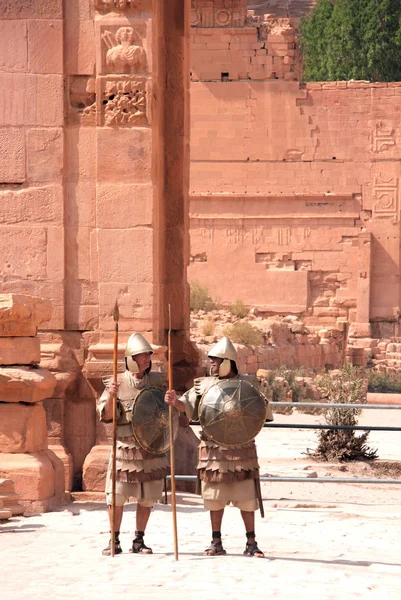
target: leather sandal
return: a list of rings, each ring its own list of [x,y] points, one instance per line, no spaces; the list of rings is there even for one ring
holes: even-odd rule
[[[120,543],[119,536],[119,532],[115,532],[115,537],[114,554],[116,555],[122,553],[122,549]],[[111,556],[111,538],[110,538],[108,546],[102,551],[102,555],[107,556]]]
[[[246,543],[246,547],[243,553],[243,555],[250,557],[263,558],[265,558],[264,554],[259,548],[256,541],[252,542],[254,543],[250,543],[248,542]]]
[[[225,555],[227,554],[223,547],[221,540],[217,541],[212,540],[210,545],[203,553],[203,555],[208,556],[220,556]]]
[[[130,553],[149,554],[153,554],[153,552],[151,548],[145,545],[143,537],[137,537],[133,540],[131,549],[129,551]]]

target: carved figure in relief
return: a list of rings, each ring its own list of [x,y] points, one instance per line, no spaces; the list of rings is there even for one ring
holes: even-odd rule
[[[258,458],[254,439],[266,420],[272,422],[273,416],[270,405],[251,376],[245,376],[238,373],[238,359],[236,350],[228,337],[224,337],[212,347],[208,355],[210,362],[210,376],[194,379],[194,386],[178,399],[175,390],[169,390],[165,396],[166,403],[185,413],[189,419],[199,419],[201,423],[201,441],[199,448],[198,474],[205,509],[210,511],[212,538],[210,546],[204,551],[204,555],[215,556],[226,554],[221,537],[221,527],[225,507],[231,503],[241,511],[241,516],[245,526],[247,540],[244,555],[250,557],[263,558],[264,554],[258,546],[255,537],[255,512],[259,507],[263,518],[263,509],[260,491]]]
[[[145,83],[142,81],[111,81],[107,82],[104,94],[104,120],[106,125],[119,125],[142,124],[147,123],[146,112],[146,96]]]
[[[120,72],[133,71],[137,72],[145,69],[146,61],[146,54],[144,50],[141,46],[134,43],[136,33],[132,27],[122,27],[117,30],[115,36],[112,32],[106,31],[103,33],[102,38],[108,48],[106,56],[106,64],[114,68]]]

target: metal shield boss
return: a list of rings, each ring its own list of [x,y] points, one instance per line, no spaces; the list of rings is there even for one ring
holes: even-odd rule
[[[135,439],[141,448],[152,454],[162,454],[169,450],[170,443],[169,407],[164,400],[164,392],[159,388],[153,387],[149,387],[142,390],[138,395],[134,401],[132,411],[132,424],[133,434]],[[173,439],[177,438],[179,419],[178,411],[173,410]]]
[[[209,439],[225,447],[234,447],[243,446],[253,440],[263,427],[266,415],[266,402],[259,390],[248,381],[234,378],[221,380],[209,388],[203,395],[199,404],[199,419],[204,432]]]

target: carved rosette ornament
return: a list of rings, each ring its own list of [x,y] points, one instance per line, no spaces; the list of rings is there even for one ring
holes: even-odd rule
[[[128,77],[124,78],[102,78],[101,82],[102,86],[101,99],[102,114],[101,125],[112,126],[140,126],[149,124],[149,119],[147,113],[147,87],[150,81],[145,78],[135,78]]]

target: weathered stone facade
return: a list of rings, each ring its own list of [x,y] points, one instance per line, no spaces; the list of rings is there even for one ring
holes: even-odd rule
[[[45,400],[50,447],[64,463],[65,489],[80,488],[83,468],[92,447],[108,438],[96,424],[95,403],[103,375],[111,372],[112,310],[117,297],[120,308],[120,352],[131,330],[141,331],[155,344],[165,344],[169,302],[172,306],[174,354],[181,384],[189,380],[197,357],[189,343],[188,278],[208,286],[211,295],[226,304],[239,298],[266,315],[297,315],[307,327],[341,332],[341,349],[333,342],[296,340],[295,351],[282,347],[281,360],[310,367],[341,362],[345,342],[344,323],[350,323],[349,342],[364,349],[364,359],[396,360],[390,343],[378,340],[400,335],[400,99],[401,85],[349,82],[301,84],[297,32],[298,18],[314,4],[314,0],[162,0],[4,0],[0,7],[0,73],[2,100],[0,107],[0,243],[2,292],[38,296],[52,302],[53,312],[41,325],[42,366],[56,376],[57,387]],[[22,350],[28,363],[38,362],[39,342],[27,322],[23,341],[0,318],[0,365],[17,364]],[[247,370],[263,367],[262,362],[275,359],[251,352],[244,363]],[[191,164],[189,204],[189,87],[191,91]],[[25,450],[35,441],[27,438]],[[189,62],[189,40],[193,51]]]

